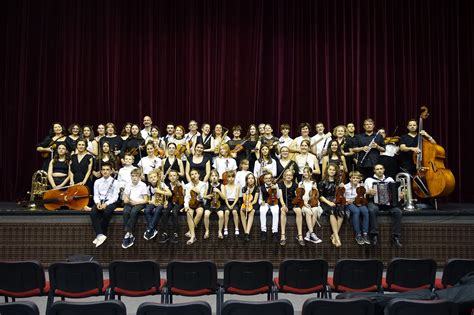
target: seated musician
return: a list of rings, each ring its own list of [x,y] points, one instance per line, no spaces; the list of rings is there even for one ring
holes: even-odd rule
[[[266,221],[267,213],[270,209],[272,216],[272,226],[273,242],[279,242],[278,231],[279,212],[278,199],[278,186],[273,183],[272,174],[267,170],[263,176],[264,184],[260,186],[260,212],[261,234],[261,240],[266,242],[267,236],[267,226]]]
[[[107,238],[107,231],[110,219],[117,205],[120,189],[118,181],[114,178],[110,176],[113,171],[112,165],[105,161],[101,166],[101,171],[102,177],[96,180],[94,184],[94,197],[93,195],[94,204],[90,213],[92,223],[96,236],[93,242],[97,248],[98,247],[103,244]]]
[[[179,211],[183,206],[184,198],[181,202],[178,197],[179,193],[178,190],[182,189],[183,199],[184,197],[184,187],[179,180],[179,173],[175,170],[170,170],[168,176],[169,184],[172,194],[171,198],[169,198],[167,207],[165,207],[162,211],[161,229],[162,233],[159,242],[162,243],[170,242],[175,244],[178,243],[178,217]]]
[[[217,170],[213,169],[210,174],[209,182],[208,182],[205,196],[206,202],[204,214],[204,222],[205,230],[204,239],[209,239],[209,221],[211,213],[216,213],[218,217],[218,238],[223,239],[224,237],[222,231],[224,224],[224,201],[225,197],[222,192],[222,186],[219,182],[219,175]]]
[[[282,246],[286,245],[286,230],[287,214],[289,210],[295,211],[296,217],[296,221],[298,233],[298,240],[301,238],[302,241],[302,220],[301,209],[295,209],[293,204],[293,200],[295,196],[297,185],[294,180],[294,171],[288,169],[284,171],[282,178],[283,178],[283,181],[279,182],[278,186],[281,192],[279,197],[280,205],[280,224],[281,228],[280,239],[280,245]]]
[[[352,217],[352,221],[353,227],[355,234],[355,240],[357,244],[362,245],[366,244],[370,244],[370,240],[368,239],[369,219],[369,215],[367,206],[360,204],[356,204],[357,189],[361,184],[362,176],[360,172],[356,171],[352,171],[349,175],[351,181],[345,185],[345,197],[347,202],[346,207],[350,212]]]
[[[316,181],[313,181],[312,176],[312,169],[309,167],[305,167],[303,170],[303,175],[302,180],[299,185],[304,188],[304,192],[303,199],[304,203],[301,209],[302,213],[305,218],[308,230],[304,238],[305,241],[311,242],[317,244],[323,241],[319,238],[318,238],[315,232],[316,226],[317,224],[320,228],[319,220],[323,211],[321,205],[311,206],[310,201],[310,195],[313,189],[318,189]]]
[[[195,230],[202,217],[203,213],[203,198],[205,194],[206,187],[206,183],[200,181],[199,176],[199,172],[193,168],[190,172],[191,181],[184,186],[186,192],[184,202],[184,207],[183,211],[186,212],[187,218],[187,222],[189,230],[185,235],[191,238],[185,244],[190,245],[196,242],[197,239],[195,234]],[[194,207],[190,204],[193,199],[191,193],[192,191],[197,195],[196,200],[198,204]]]
[[[378,224],[377,219],[378,211],[388,211],[392,217],[392,239],[391,237],[392,244],[398,247],[402,247],[400,239],[401,235],[400,234],[402,211],[399,207],[385,204],[379,204],[382,198],[377,191],[377,184],[382,183],[394,183],[393,179],[384,175],[385,170],[382,164],[376,164],[374,167],[374,176],[366,179],[364,184],[365,184],[366,191],[369,198],[368,208],[369,212],[369,223],[370,229],[371,243],[374,247],[378,241]],[[394,196],[391,198],[399,199],[403,198],[402,192],[399,196]],[[388,196],[390,192],[387,191],[383,194]]]
[[[255,211],[255,210],[259,208],[258,199],[259,201],[259,189],[257,184],[256,179],[253,173],[248,173],[245,179],[245,186],[242,188],[241,201],[242,206],[241,207],[240,216],[242,223],[244,234],[244,241],[249,243],[250,239],[250,231],[252,227]]]
[[[239,218],[238,214],[239,206],[239,199],[241,190],[240,186],[235,183],[235,171],[227,171],[227,184],[223,186],[222,191],[224,198],[224,202],[223,206],[224,210],[224,237],[228,237],[228,225],[230,214],[232,214],[234,225],[234,235],[238,238],[240,234],[239,229]]]
[[[148,174],[149,185],[148,188],[150,194],[150,198],[149,202],[146,206],[144,211],[147,224],[147,229],[144,233],[144,237],[146,240],[150,240],[154,238],[158,233],[157,229],[157,225],[163,210],[167,205],[167,198],[171,196],[172,194],[167,185],[163,181],[163,174],[161,169],[155,169]]]
[[[139,213],[145,206],[148,202],[149,198],[149,193],[146,184],[140,180],[141,173],[139,169],[136,168],[131,171],[131,184],[126,184],[123,196],[123,200],[124,204],[123,213],[124,228],[125,234],[122,245],[124,249],[131,247],[134,243],[135,239],[133,233],[138,217]]]

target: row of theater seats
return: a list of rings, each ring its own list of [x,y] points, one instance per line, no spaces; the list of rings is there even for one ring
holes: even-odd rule
[[[363,298],[342,300],[332,300],[313,298],[305,301],[302,311],[302,315],[333,315],[337,314],[366,315],[375,315],[375,305],[368,299]],[[384,310],[386,315],[458,315],[457,306],[451,302],[439,300],[431,301],[419,301],[399,299],[392,299]],[[47,315],[127,315],[126,305],[122,301],[110,300],[106,301],[83,303],[61,302],[54,303]],[[268,314],[275,315],[294,315],[294,308],[290,301],[284,299],[280,300],[256,302],[232,301],[226,301],[223,305],[220,315],[264,315]],[[206,302],[199,301],[190,303],[172,304],[162,304],[146,302],[141,304],[138,308],[136,315],[212,315],[211,306]],[[38,307],[33,302],[14,302],[0,305],[0,315],[39,315]]]
[[[474,260],[452,259],[445,264],[442,278],[436,281],[436,262],[430,259],[408,259],[398,258],[391,261],[388,265],[385,278],[383,275],[384,265],[380,260],[358,259],[344,259],[337,262],[332,277],[328,277],[328,263],[323,259],[301,260],[286,260],[280,264],[278,278],[273,278],[273,265],[267,261],[232,261],[225,264],[223,280],[218,280],[217,266],[211,261],[173,261],[168,264],[166,270],[166,279],[161,278],[159,264],[153,260],[113,261],[108,267],[109,279],[104,279],[101,265],[96,261],[72,262],[59,262],[51,264],[48,269],[49,281],[45,280],[44,268],[36,261],[0,262],[0,293],[6,301],[35,296],[48,296],[47,309],[53,304],[55,297],[66,298],[83,298],[93,296],[105,296],[106,300],[127,296],[134,297],[138,296],[159,295],[163,304],[173,304],[173,295],[190,296],[216,295],[216,309],[220,310],[226,294],[248,295],[267,294],[267,300],[277,300],[279,292],[297,294],[315,294],[319,297],[331,298],[331,292],[380,292],[387,291],[402,292],[420,289],[444,288],[456,284],[462,276],[474,270]]]

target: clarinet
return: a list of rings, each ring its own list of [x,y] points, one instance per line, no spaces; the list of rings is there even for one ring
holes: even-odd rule
[[[101,204],[106,202],[108,200],[107,197],[109,194],[111,190],[116,179],[115,178],[116,174],[113,178],[112,176],[112,181],[109,186],[105,195],[104,199],[100,199]]]
[[[360,161],[360,165],[362,165],[369,152],[370,152],[372,148],[371,147],[372,144],[375,143],[375,140],[377,136],[380,132],[380,129],[375,135],[371,141],[368,145],[369,149],[364,155]]]

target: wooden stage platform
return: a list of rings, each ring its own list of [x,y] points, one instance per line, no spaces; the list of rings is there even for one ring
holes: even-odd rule
[[[342,247],[337,249],[331,244],[329,237],[331,233],[327,218],[323,218],[322,227],[316,231],[324,243],[318,244],[308,244],[303,248],[296,243],[296,231],[294,216],[289,216],[287,228],[287,244],[283,247],[271,240],[260,242],[259,219],[254,221],[251,242],[246,243],[231,236],[226,240],[217,240],[216,229],[217,224],[215,217],[211,222],[211,239],[202,240],[204,230],[201,222],[197,230],[198,242],[190,246],[186,245],[184,216],[181,219],[179,244],[160,244],[156,239],[148,241],[142,238],[145,229],[144,216],[140,217],[135,234],[137,238],[134,246],[128,249],[121,249],[123,230],[121,214],[117,213],[112,220],[109,238],[101,247],[96,249],[92,243],[94,236],[88,212],[63,210],[51,212],[38,210],[34,211],[18,207],[15,203],[0,203],[0,260],[39,260],[46,266],[55,261],[61,261],[72,255],[91,255],[105,266],[114,259],[157,259],[164,267],[170,260],[213,260],[220,268],[228,260],[270,260],[276,267],[283,259],[294,258],[325,258],[332,268],[337,260],[344,258],[375,258],[387,263],[394,257],[404,257],[417,258],[428,257],[436,260],[440,269],[448,258],[465,258],[474,259],[474,204],[452,204],[442,205],[440,210],[421,210],[404,214],[402,221],[402,237],[403,249],[392,247],[390,243],[390,217],[384,214],[380,218],[379,244],[375,247],[367,246],[360,246],[355,243],[352,228],[348,221],[344,223],[341,233]],[[233,222],[229,226],[233,231]]]

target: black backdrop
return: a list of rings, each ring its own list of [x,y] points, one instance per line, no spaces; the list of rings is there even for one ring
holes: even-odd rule
[[[166,120],[186,124],[189,119],[227,125],[266,122],[276,125],[288,121],[294,128],[300,122],[322,121],[328,126],[354,121],[360,129],[363,118],[374,117],[377,125],[393,131],[396,125],[404,133],[407,118],[418,116],[421,104],[427,104],[431,113],[425,128],[445,147],[448,158],[447,163],[457,178],[457,187],[450,200],[474,201],[474,188],[470,183],[474,168],[468,151],[472,146],[470,126],[473,120],[473,111],[474,11],[473,1],[387,0],[345,1],[340,0],[314,1],[232,0],[196,1],[120,1],[67,1],[55,0],[33,1],[11,0],[0,3],[0,99],[2,109],[0,200],[12,200],[24,195],[30,186],[30,175],[42,164],[34,147],[45,135],[51,122],[58,120],[67,125],[73,122],[97,124],[112,121],[120,126],[126,121],[139,122],[148,113],[163,131]]]

